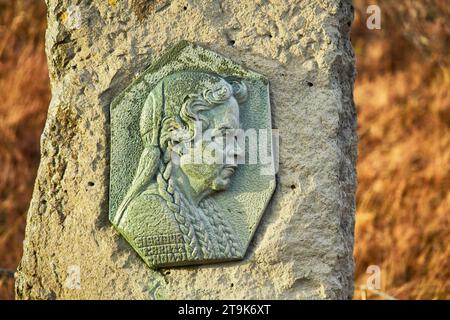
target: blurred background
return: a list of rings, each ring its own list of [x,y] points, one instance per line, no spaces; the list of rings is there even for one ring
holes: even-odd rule
[[[355,14],[352,37],[357,59],[358,76],[355,86],[355,98],[358,114],[359,147],[357,209],[354,252],[356,261],[355,288],[355,299],[450,299],[450,48],[450,5],[448,0],[372,0],[354,0]],[[26,214],[31,196],[39,160],[39,143],[50,99],[49,83],[44,46],[44,37],[46,25],[46,8],[43,0],[0,0],[0,299],[14,299],[14,272],[21,257]],[[381,30],[369,30],[366,26],[368,15],[365,10],[371,3],[381,7]],[[366,288],[371,279],[370,265],[380,269],[380,287],[375,290]]]

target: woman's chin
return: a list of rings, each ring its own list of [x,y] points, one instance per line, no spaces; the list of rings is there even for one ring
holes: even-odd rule
[[[230,183],[230,178],[218,178],[213,182],[212,186],[212,190],[217,191],[222,191],[227,189]]]

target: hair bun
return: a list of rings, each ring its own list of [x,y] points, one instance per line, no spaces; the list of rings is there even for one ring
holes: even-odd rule
[[[223,81],[218,82],[214,87],[207,89],[203,92],[203,96],[206,101],[211,104],[218,104],[222,103],[226,101],[230,98],[233,93],[233,89],[232,89],[231,85]]]
[[[231,84],[234,96],[238,102],[238,103],[242,103],[246,101],[248,97],[248,91],[247,87],[243,81],[234,80],[236,81],[231,81]]]

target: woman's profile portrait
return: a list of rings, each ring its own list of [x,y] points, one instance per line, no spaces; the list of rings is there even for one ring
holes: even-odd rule
[[[119,206],[114,219],[124,235],[131,234],[139,236],[132,239],[148,264],[153,267],[210,261],[237,259],[243,256],[243,246],[227,218],[227,213],[210,197],[213,193],[226,190],[231,182],[237,166],[236,159],[241,151],[237,146],[223,148],[222,161],[215,161],[217,155],[199,135],[199,131],[210,131],[211,140],[225,139],[227,135],[240,128],[239,115],[240,106],[247,100],[247,88],[244,82],[234,79],[223,78],[216,74],[196,71],[179,71],[163,78],[149,93],[142,108],[139,125],[139,129],[143,150],[131,184]],[[131,225],[135,229],[128,234],[127,229]],[[199,155],[201,161],[194,161]]]

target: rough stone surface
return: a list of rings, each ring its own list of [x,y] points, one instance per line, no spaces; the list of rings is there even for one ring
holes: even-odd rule
[[[351,297],[353,290],[353,236],[355,201],[356,117],[353,103],[354,59],[349,37],[352,14],[351,1],[325,0],[245,1],[211,0],[171,2],[134,0],[124,1],[48,0],[48,28],[46,43],[53,96],[42,138],[42,157],[28,216],[23,258],[17,274],[17,298],[133,298],[152,299],[191,298],[268,298],[285,299],[296,298],[330,299]],[[243,261],[210,266],[182,267],[154,271],[148,268],[108,221],[109,143],[109,109],[111,101],[166,49],[183,39],[199,43],[267,77],[270,81],[273,126],[280,129],[280,169],[275,193]],[[78,282],[70,283],[74,271],[80,270]]]

